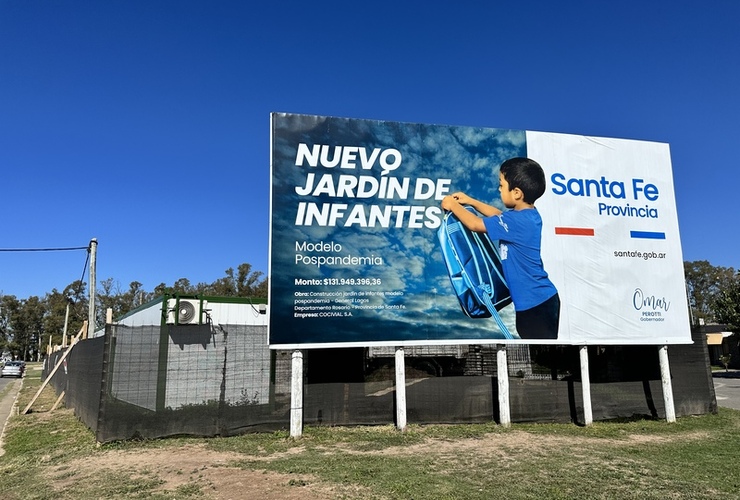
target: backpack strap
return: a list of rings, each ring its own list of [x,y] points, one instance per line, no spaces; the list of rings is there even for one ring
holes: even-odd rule
[[[504,323],[490,299],[490,285],[482,285],[481,287],[485,293],[480,294],[482,299],[492,316],[495,320],[500,330],[506,339],[515,339],[511,333]]]

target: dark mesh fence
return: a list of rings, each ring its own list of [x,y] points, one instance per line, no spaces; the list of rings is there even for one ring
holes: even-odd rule
[[[58,395],[64,392],[64,400],[67,407],[73,409],[76,416],[92,430],[96,433],[98,426],[98,419],[101,400],[101,383],[104,365],[103,360],[105,339],[102,337],[78,342],[65,358],[63,357],[64,351],[57,351],[48,358],[44,368],[44,376],[51,372],[56,365],[58,360],[64,359],[49,383],[55,390]]]
[[[251,431],[268,431],[288,428],[290,413],[290,354],[288,360],[287,380],[276,386],[276,356],[266,347],[266,327],[239,325],[221,325],[213,328],[209,325],[165,326],[111,326],[103,337],[82,341],[75,345],[66,361],[67,372],[59,368],[51,383],[57,391],[66,390],[65,403],[94,431],[99,442],[135,438],[153,438],[176,435],[225,436]],[[62,354],[61,350],[51,356],[46,370],[52,369]]]
[[[228,325],[109,327],[106,336],[78,342],[51,382],[58,393],[65,390],[65,402],[102,442],[140,437],[153,438],[177,435],[225,436],[248,432],[290,428],[291,351],[268,350],[265,326]],[[407,422],[413,424],[490,422],[498,419],[498,390],[495,346],[464,346],[405,347]],[[304,425],[393,425],[396,416],[394,348],[372,347],[368,348],[314,349],[304,351]],[[584,422],[578,346],[507,346],[510,393],[510,414],[513,422]],[[666,418],[656,346],[589,347],[592,410],[595,421],[619,418]],[[704,337],[697,333],[694,344],[669,347],[676,416],[716,412],[716,406]],[[45,370],[50,371],[63,352],[52,354]]]

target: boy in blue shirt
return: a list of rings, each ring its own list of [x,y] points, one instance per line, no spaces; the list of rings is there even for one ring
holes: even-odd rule
[[[544,269],[540,254],[542,221],[533,203],[544,194],[546,184],[544,172],[538,163],[528,158],[512,158],[501,164],[499,176],[499,189],[503,205],[510,210],[503,212],[495,207],[475,199],[461,192],[446,196],[441,203],[442,208],[452,212],[470,231],[487,233],[491,239],[499,240],[499,244],[503,270],[516,312],[516,329],[522,339],[556,339],[558,335],[560,300],[556,289]],[[470,205],[484,216],[479,217],[465,209],[462,205]]]

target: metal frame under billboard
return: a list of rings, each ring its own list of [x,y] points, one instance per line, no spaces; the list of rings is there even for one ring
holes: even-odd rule
[[[269,293],[269,342],[272,349],[352,346],[517,343],[600,345],[611,344],[668,344],[691,343],[669,147],[664,143],[502,129],[405,123],[279,113],[271,114],[271,179]],[[528,158],[541,165],[546,184],[545,192],[534,204],[541,223],[540,261],[561,302],[555,334],[537,339],[516,328],[524,314],[538,309],[521,307],[521,296],[507,297],[507,281],[518,281],[511,267],[500,276],[504,286],[479,284],[480,266],[444,239],[460,227],[442,229],[455,222],[440,205],[444,197],[459,192],[490,205],[496,211],[507,212],[498,189],[500,164],[511,158]],[[513,246],[501,238],[485,242],[485,232],[463,231],[497,275]],[[485,288],[498,304],[479,315],[466,305],[471,293],[467,286]],[[455,269],[454,256],[465,260]]]

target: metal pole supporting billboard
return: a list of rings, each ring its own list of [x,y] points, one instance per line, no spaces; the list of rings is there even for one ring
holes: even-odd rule
[[[290,427],[290,433],[291,437],[299,437],[302,435],[303,413],[303,353],[299,350],[295,350],[292,354],[291,400]]]
[[[498,391],[499,415],[501,425],[507,427],[511,425],[509,394],[509,384],[508,371],[507,354],[505,345],[497,345],[497,369]]]
[[[668,423],[672,423],[676,421],[671,379],[669,361],[668,359],[667,346],[665,345],[659,348],[659,356],[661,376],[662,386],[663,390],[666,419]]]
[[[405,367],[404,350],[400,347],[395,350],[396,400],[396,423],[398,430],[404,431],[407,423],[406,406],[406,400]]]
[[[581,346],[580,351],[581,378],[582,380],[582,391],[584,415],[584,424],[587,426],[593,424],[593,418],[591,398],[590,385],[589,367],[588,350],[587,346]]]

